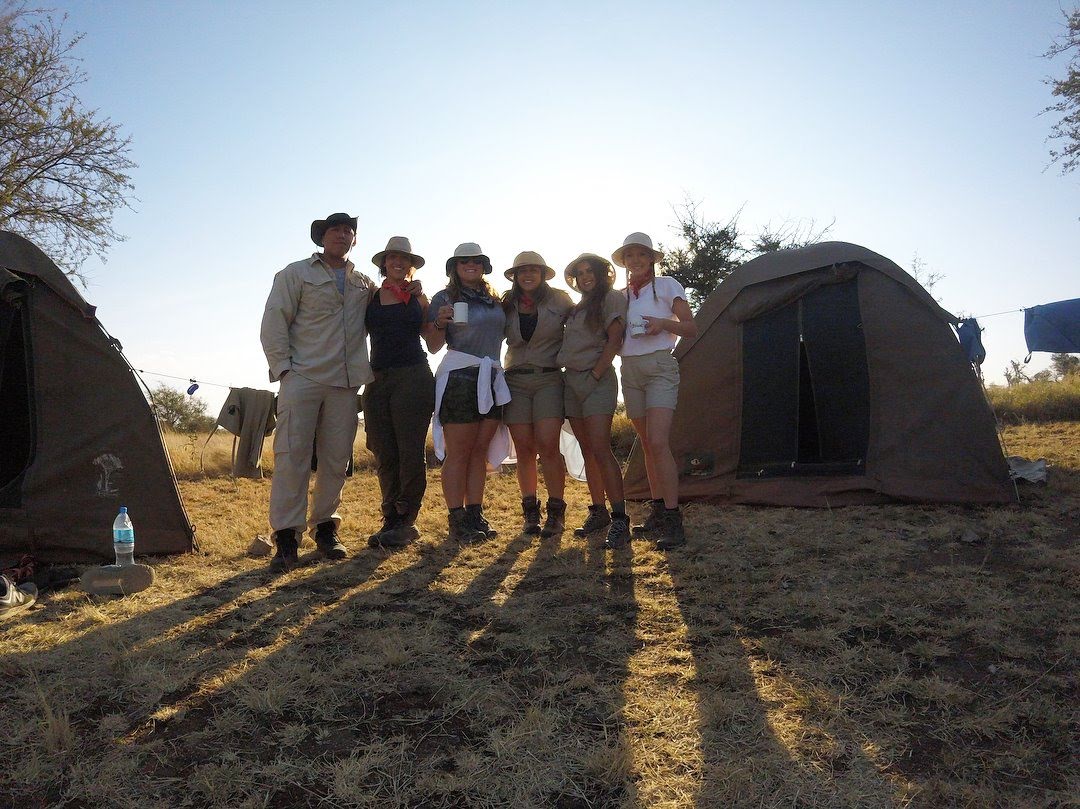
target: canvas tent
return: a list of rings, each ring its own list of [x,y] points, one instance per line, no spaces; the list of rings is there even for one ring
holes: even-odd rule
[[[72,283],[41,250],[20,236],[0,230],[0,560],[32,552],[38,559],[75,561],[106,560],[112,556],[111,525],[120,505],[127,505],[136,526],[136,555],[185,552],[193,548],[193,532],[183,507],[157,425],[136,378],[117,344],[105,331]]]
[[[700,335],[675,349],[682,378],[670,443],[680,472],[680,501],[706,498],[720,501],[801,506],[820,506],[891,500],[969,503],[1009,502],[1015,499],[991,410],[951,325],[957,322],[916,281],[893,262],[865,248],[841,241],[762,255],[734,271],[705,302],[696,316]],[[649,492],[641,450],[635,445],[626,472],[626,496],[632,499],[647,499]]]

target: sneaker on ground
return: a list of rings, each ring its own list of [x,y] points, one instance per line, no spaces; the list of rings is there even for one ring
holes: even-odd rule
[[[37,587],[32,583],[25,583],[21,585],[17,585],[5,576],[0,578],[5,591],[0,597],[0,618],[7,618],[32,606],[37,600]]]

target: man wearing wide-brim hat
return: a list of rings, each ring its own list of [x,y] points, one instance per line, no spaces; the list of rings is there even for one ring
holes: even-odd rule
[[[261,340],[269,367],[270,381],[280,381],[274,442],[275,466],[271,489],[269,517],[277,549],[270,566],[273,572],[286,572],[298,564],[298,542],[307,528],[312,528],[318,550],[328,559],[342,559],[348,554],[338,537],[341,495],[357,428],[357,392],[374,378],[367,353],[365,314],[375,285],[347,259],[356,239],[357,219],[343,212],[311,222],[310,237],[323,250],[285,267],[275,277],[262,319]],[[309,519],[307,494],[311,470],[313,444],[319,460]]]

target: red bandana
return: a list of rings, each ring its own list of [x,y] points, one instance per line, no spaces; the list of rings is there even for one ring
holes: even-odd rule
[[[519,296],[519,306],[528,309],[535,309],[535,301],[533,297],[527,294],[523,293]]]
[[[411,296],[407,289],[407,283],[398,284],[386,278],[383,283],[381,288],[390,291],[401,303],[408,304]]]
[[[639,298],[641,289],[646,286],[654,280],[653,276],[650,275],[640,282],[635,282],[632,277],[628,277],[628,287],[633,291],[635,299]]]

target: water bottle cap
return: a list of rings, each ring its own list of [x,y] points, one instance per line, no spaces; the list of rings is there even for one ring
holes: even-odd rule
[[[125,506],[121,506],[120,509],[120,513],[127,513],[128,511],[127,507]]]

